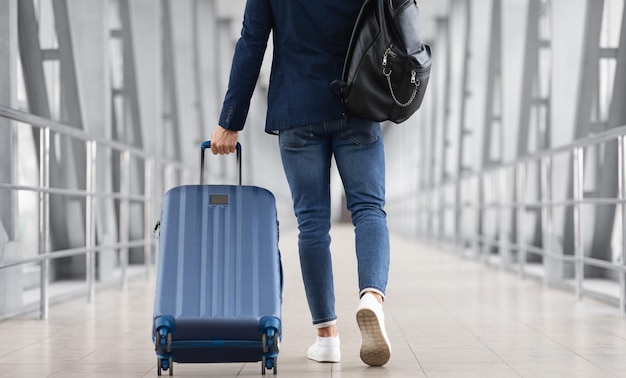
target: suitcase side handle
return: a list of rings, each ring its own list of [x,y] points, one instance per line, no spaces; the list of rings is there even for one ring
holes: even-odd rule
[[[204,154],[206,149],[211,147],[211,140],[205,141],[201,143],[200,164],[200,183],[202,186],[204,179],[204,160],[205,162]],[[241,146],[239,142],[237,142],[236,147],[236,154],[238,170],[238,177],[239,185],[242,185],[242,167],[241,150]]]

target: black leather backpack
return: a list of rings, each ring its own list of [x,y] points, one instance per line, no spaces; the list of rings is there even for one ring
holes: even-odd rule
[[[342,80],[331,83],[331,87],[340,98],[344,106],[346,116],[355,115],[359,117],[379,122],[388,120],[397,123],[403,122],[420,108],[429,79],[431,64],[431,54],[430,47],[422,43],[420,29],[419,11],[415,0],[366,0],[356,21],[344,64]]]

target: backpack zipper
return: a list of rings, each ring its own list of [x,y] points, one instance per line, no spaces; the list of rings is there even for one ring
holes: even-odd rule
[[[386,66],[387,64],[387,59],[388,55],[391,55],[394,59],[397,55],[396,53],[392,51],[393,44],[391,44],[386,50],[383,56],[383,63],[382,61],[383,66]]]

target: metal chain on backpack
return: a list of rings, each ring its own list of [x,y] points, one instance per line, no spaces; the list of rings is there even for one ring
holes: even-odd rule
[[[393,70],[386,68],[387,64],[387,58],[389,54],[393,57],[396,57],[396,55],[392,50],[392,44],[385,52],[383,55],[383,62],[382,60],[383,68],[383,74],[386,76],[391,95],[395,103],[399,106],[403,108],[407,107],[412,103],[416,96],[420,81],[416,79],[416,72],[413,70],[411,70],[411,83],[415,85],[415,88],[409,100],[405,103],[401,103],[397,98],[393,90],[390,76]]]
[[[407,103],[402,103],[397,99],[393,90],[391,81],[390,76],[392,71],[388,70],[383,72],[387,78],[388,85],[393,99],[395,103],[399,106],[404,108],[408,106],[412,103],[416,96],[418,88],[420,84],[419,80],[415,80],[415,75],[416,75],[415,71],[411,71],[412,78],[411,81],[415,86],[415,88],[410,98]]]

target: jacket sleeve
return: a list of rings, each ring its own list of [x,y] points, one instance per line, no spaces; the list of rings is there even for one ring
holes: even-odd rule
[[[226,93],[219,119],[219,125],[230,130],[242,130],[248,113],[251,97],[255,89],[270,33],[274,22],[269,0],[247,0],[244,15],[241,36],[236,45],[230,75],[227,93]]]

